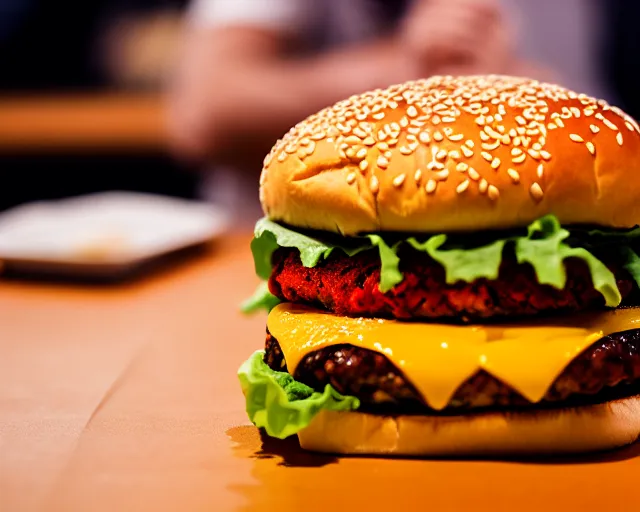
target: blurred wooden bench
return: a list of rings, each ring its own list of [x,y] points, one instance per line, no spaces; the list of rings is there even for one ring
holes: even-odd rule
[[[153,94],[88,94],[80,95],[0,97],[0,152],[61,152],[72,153],[81,152],[164,151],[167,146],[162,96]]]

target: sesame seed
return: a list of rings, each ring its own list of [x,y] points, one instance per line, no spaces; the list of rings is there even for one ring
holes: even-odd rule
[[[487,192],[488,188],[488,183],[486,179],[482,179],[479,184],[479,189],[480,193],[484,194]]]
[[[413,152],[410,148],[406,146],[403,146],[399,148],[400,153],[404,155],[409,155],[413,153]]]
[[[595,118],[601,121],[604,121],[605,117],[604,118],[603,114],[599,113],[599,112],[595,114]]]
[[[494,201],[498,199],[500,194],[499,195],[499,190],[493,185],[489,185],[488,190],[488,196],[490,200]]]
[[[441,163],[434,160],[427,163],[427,169],[429,170],[440,169],[444,169],[444,164]]]
[[[517,149],[522,143],[521,138],[517,136],[513,140],[513,144]]]
[[[414,174],[414,181],[418,184],[420,183],[422,176],[422,171],[419,169],[417,169]]]
[[[537,142],[533,144],[532,147],[533,150],[538,151],[542,150],[542,145],[539,143]]]
[[[383,169],[384,169],[389,165],[389,161],[386,157],[382,156],[379,156],[376,163],[377,163],[377,166]]]
[[[544,166],[545,165],[541,164],[537,167],[537,174],[538,178],[542,178],[544,173]]]
[[[583,111],[584,115],[587,117],[589,117],[593,115],[594,114],[594,110],[590,108],[585,108]]]
[[[448,153],[447,152],[446,150],[441,150],[439,151],[438,151],[435,157],[439,160],[442,160],[446,158]]]
[[[579,118],[581,113],[579,108],[575,107],[570,107],[570,110],[574,117]]]
[[[489,162],[492,162],[493,160],[493,156],[489,153],[485,151],[481,152],[481,154],[482,157]]]
[[[440,116],[436,115],[434,115],[431,119],[432,124],[434,125],[438,125],[441,123],[441,119]]]
[[[600,128],[596,125],[592,124],[590,126],[591,131],[595,134],[599,133],[600,132]]]
[[[625,124],[629,131],[635,131],[635,127],[634,126],[631,122],[627,120],[626,122],[625,120]]]
[[[363,139],[367,137],[367,133],[361,128],[360,127],[356,127],[353,131],[354,135],[360,138],[361,139]]]
[[[446,181],[450,174],[448,169],[443,169],[441,170],[433,173],[433,175],[437,181]]]
[[[509,168],[507,171],[507,173],[514,183],[519,183],[520,179],[520,175],[519,174],[516,170]]]
[[[488,141],[491,139],[489,135],[486,132],[482,131],[484,132],[480,132],[480,134],[479,134],[482,141]]]
[[[389,150],[384,152],[384,156],[389,160],[391,159],[393,153]]]
[[[484,149],[490,151],[492,151],[496,149],[500,146],[500,141],[497,141],[493,143],[482,143],[481,146]]]
[[[301,148],[301,149],[298,150],[297,153],[298,158],[302,159],[306,158],[307,155],[306,150],[305,150]],[[353,157],[353,150],[351,150],[351,149],[347,151],[347,156],[351,158]],[[349,151],[351,151],[352,153],[350,156]]]
[[[622,146],[623,144],[623,136],[621,132],[618,132],[616,136],[616,139],[619,145]]]
[[[616,125],[609,120],[605,118],[602,121],[607,127],[614,131],[617,131],[618,129],[617,125]]]
[[[486,120],[484,116],[480,116],[475,119],[476,124],[480,125],[478,126],[483,126],[486,124]]]
[[[469,165],[463,162],[461,162],[457,164],[456,169],[459,172],[465,172],[469,169]]]
[[[450,150],[448,154],[449,158],[457,160],[461,158],[460,152],[456,150]]]
[[[516,122],[520,125],[526,125],[527,123],[527,121],[521,116],[516,116]]]
[[[369,165],[367,160],[362,160],[359,164],[359,169],[364,173],[367,169]]]
[[[456,142],[461,141],[464,137],[464,135],[462,134],[453,134],[455,135],[451,135],[448,137],[450,141],[452,141]]]
[[[440,142],[444,140],[444,137],[441,132],[437,131],[433,134],[433,139],[437,141],[438,142]]]
[[[431,179],[426,183],[425,189],[428,194],[430,194],[434,193],[437,187],[437,183],[435,180]]]
[[[491,167],[494,169],[498,169],[501,164],[501,160],[497,157],[493,159],[491,163]]]
[[[538,160],[539,160],[541,155],[540,154],[539,152],[533,149],[529,149],[527,152],[533,159]]]
[[[580,135],[574,134],[573,133],[569,135],[569,137],[572,141],[580,143],[584,142],[584,140]]]
[[[533,198],[538,201],[542,199],[544,194],[543,193],[541,186],[536,182],[535,182],[531,185],[530,189],[530,193]]]
[[[356,157],[359,159],[364,159],[367,155],[367,151],[365,148],[361,148],[356,154]]]
[[[565,126],[564,122],[560,118],[556,118],[555,121],[556,125],[561,128],[564,128]]]
[[[462,181],[456,188],[456,192],[459,194],[461,194],[467,190],[469,186],[470,182],[467,178],[466,180]]]
[[[516,157],[512,158],[512,162],[516,164],[520,164],[524,162],[526,158],[526,154],[522,154]]]
[[[470,167],[469,168],[468,173],[469,176],[472,180],[476,181],[480,179],[480,175],[479,174],[474,168]]]
[[[409,124],[409,121],[407,117],[406,116],[402,118],[401,119],[399,123],[402,128],[406,128]]]
[[[381,120],[384,119],[385,115],[385,113],[381,111],[382,112],[378,112],[372,115],[373,119],[377,120]]]
[[[418,116],[418,112],[415,106],[411,105],[406,111],[408,116],[414,118]]]
[[[540,150],[540,155],[543,159],[547,161],[551,159],[551,155],[548,151],[544,150],[542,150],[541,152]]]
[[[442,118],[442,122],[447,123],[451,123],[456,121],[456,118],[451,116],[447,116]]]
[[[509,136],[513,138],[517,137],[517,132],[515,128],[511,128],[509,132]]]
[[[370,189],[375,195],[379,190],[379,182],[378,178],[374,175],[373,175],[370,180]]]
[[[473,151],[466,146],[462,145],[460,149],[465,157],[470,158],[474,155]]]
[[[484,127],[484,131],[491,137],[495,139],[499,139],[503,136],[501,134],[492,128],[492,127],[488,125]]]
[[[425,131],[420,133],[419,138],[420,142],[426,144],[430,143],[430,138],[431,140],[429,133]]]
[[[596,151],[595,145],[592,142],[588,141],[590,142],[586,142],[586,146],[589,151],[592,155],[595,155]]]
[[[349,173],[347,176],[346,180],[349,185],[353,184],[355,182],[356,178],[356,174],[354,173]]]
[[[547,126],[548,129],[551,130],[557,129],[559,127],[554,123],[549,123]]]
[[[395,187],[401,187],[405,180],[405,174],[400,174],[393,179],[393,182],[392,182]]]
[[[469,139],[465,141],[465,145],[470,148],[474,148],[475,143],[471,140]]]

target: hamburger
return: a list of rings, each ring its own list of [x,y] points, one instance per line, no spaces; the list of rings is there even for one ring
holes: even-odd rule
[[[280,438],[297,435],[303,449],[344,454],[438,456],[480,456],[577,453],[608,449],[634,442],[640,433],[640,254],[640,131],[635,119],[606,102],[551,84],[509,76],[446,76],[400,84],[350,97],[300,122],[278,141],[266,158],[260,180],[260,199],[266,216],[258,221],[251,246],[262,287],[244,307],[249,311],[263,306],[269,310],[265,345],[240,366],[239,376],[250,420],[269,436]]]

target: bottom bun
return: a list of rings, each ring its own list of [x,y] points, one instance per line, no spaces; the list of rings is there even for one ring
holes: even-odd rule
[[[307,450],[340,454],[424,456],[444,457],[451,456],[465,456],[559,454],[584,453],[614,448],[633,443],[640,435],[640,395],[599,404],[572,408],[514,412],[492,412],[453,416],[379,416],[367,413],[322,411],[310,424],[298,434],[301,447]]]

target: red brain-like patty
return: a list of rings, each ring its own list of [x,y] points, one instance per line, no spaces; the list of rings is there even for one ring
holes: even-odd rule
[[[563,290],[539,284],[531,266],[527,264],[518,264],[513,257],[504,257],[497,280],[479,279],[471,283],[461,282],[447,285],[443,267],[422,253],[410,249],[401,255],[400,268],[404,276],[403,281],[387,293],[379,291],[380,273],[380,260],[376,251],[365,251],[351,258],[339,252],[312,268],[303,267],[296,249],[281,248],[274,254],[272,274],[269,283],[270,291],[283,301],[306,304],[318,307],[346,316],[366,316],[405,319],[418,318],[456,318],[462,320],[475,320],[498,316],[530,316],[546,311],[580,311],[604,306],[604,298],[593,286],[588,268],[580,259],[566,259],[567,283]],[[619,288],[623,298],[630,294],[635,285],[625,271],[610,265],[617,278]]]

